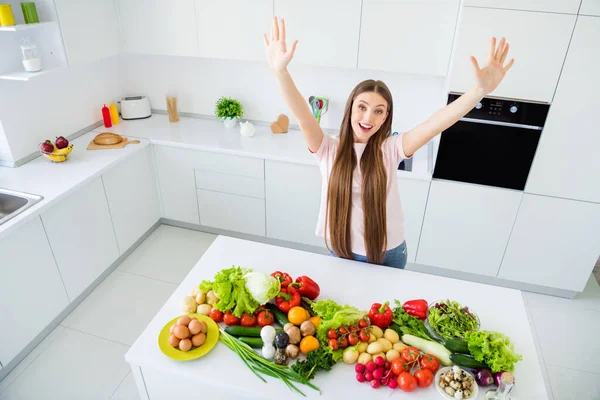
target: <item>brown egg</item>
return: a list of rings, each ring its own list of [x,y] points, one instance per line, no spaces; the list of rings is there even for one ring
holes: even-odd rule
[[[177,323],[176,323],[172,325],[170,329],[170,333],[173,334],[174,330],[177,325]]]
[[[196,347],[203,345],[206,340],[206,336],[204,333],[200,333],[194,336],[193,336],[191,340],[193,345]]]
[[[201,325],[199,321],[195,319],[190,322],[188,327],[191,335],[195,335],[201,332]]]
[[[187,316],[184,316],[180,318],[179,319],[177,322],[178,325],[188,326],[189,322],[190,322],[191,318]]]
[[[190,335],[189,330],[186,326],[180,325],[178,325],[174,330],[174,335],[178,338],[184,340],[182,339],[187,339],[189,336]]]
[[[201,327],[200,332],[205,333],[207,333],[207,323],[204,321],[199,321],[200,327]]]
[[[186,352],[190,350],[192,346],[192,343],[190,339],[185,339],[180,341],[179,346],[180,350]]]
[[[169,341],[170,345],[174,347],[178,347],[180,343],[180,339],[178,339],[175,335],[171,335],[169,339]]]

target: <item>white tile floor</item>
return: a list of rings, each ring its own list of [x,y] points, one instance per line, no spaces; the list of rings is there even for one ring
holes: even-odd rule
[[[162,225],[143,243],[101,284],[38,346],[0,384],[0,400],[64,399],[139,400],[133,377],[123,356],[139,334],[213,241],[214,235]],[[569,300],[528,293],[526,299],[546,368],[553,398],[557,400],[585,399],[600,400],[600,287],[592,276],[584,292],[574,300]]]

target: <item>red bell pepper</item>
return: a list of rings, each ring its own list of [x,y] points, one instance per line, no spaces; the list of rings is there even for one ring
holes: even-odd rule
[[[377,326],[382,329],[387,328],[391,323],[393,319],[393,313],[389,305],[389,301],[384,304],[378,303],[374,303],[371,308],[369,312],[369,318],[372,324]]]
[[[311,300],[315,300],[320,294],[320,289],[319,285],[310,278],[306,276],[301,276],[296,279],[296,282],[289,285],[291,287],[298,288],[298,292],[299,292],[301,296],[305,297]]]
[[[410,315],[425,321],[428,307],[428,303],[423,299],[419,299],[415,300],[406,301],[401,307]]]
[[[300,306],[301,302],[301,295],[296,289],[291,287],[281,289],[280,293],[276,298],[276,303],[278,308],[283,312],[288,313],[292,307]]]
[[[287,273],[279,271],[275,271],[270,275],[274,277],[280,282],[281,288],[287,288],[289,284],[293,283],[293,278]]]

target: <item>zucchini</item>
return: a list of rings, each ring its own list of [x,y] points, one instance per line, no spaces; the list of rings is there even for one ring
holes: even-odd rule
[[[431,354],[435,356],[439,359],[441,364],[447,366],[452,365],[451,356],[451,352],[439,343],[423,339],[409,334],[404,334],[406,335],[402,335],[402,341],[408,345],[413,346],[417,348],[427,354]]]
[[[448,339],[443,342],[444,347],[453,353],[459,353],[463,354],[470,355],[470,352],[468,348],[468,344],[466,340]]]
[[[248,345],[253,348],[262,348],[263,346],[263,340],[259,337],[239,337],[238,340]]]
[[[232,326],[227,326],[224,331],[235,337],[260,337],[260,333],[263,327],[254,327]],[[276,334],[284,330],[281,329],[276,329]]]
[[[284,327],[289,321],[285,313],[279,309],[273,304],[269,303],[268,302],[267,307],[273,314],[275,318],[275,319],[281,327]]]
[[[488,369],[488,366],[484,363],[477,361],[473,357],[462,354],[450,354],[450,360],[460,367],[475,369],[481,369],[483,368]]]

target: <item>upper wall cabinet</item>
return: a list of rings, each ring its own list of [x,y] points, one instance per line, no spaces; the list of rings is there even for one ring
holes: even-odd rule
[[[179,0],[175,1],[161,0],[118,0],[120,22],[122,39],[124,43],[124,51],[131,53],[170,55],[181,56],[198,56],[198,45],[195,16],[194,0]]]
[[[119,29],[115,4],[114,0],[81,0],[77,1],[65,0],[55,0],[56,8],[70,65],[82,64],[118,54],[120,50]],[[89,19],[83,16],[93,16],[93,24]]]
[[[489,52],[489,43],[493,35],[499,39],[505,37],[510,45],[509,58],[515,58],[515,64],[497,89],[490,96],[514,98],[546,102],[551,103],[577,16],[575,15],[464,7],[457,37],[456,49],[450,76],[450,91],[467,92],[474,84],[472,68],[469,58],[472,55],[476,57],[481,67],[486,64]]]
[[[581,1],[582,0],[503,0],[500,2],[496,0],[463,0],[464,6],[471,6],[492,8],[513,9],[517,10],[536,11],[560,13],[577,14]]]
[[[274,0],[275,10],[275,15],[285,19],[288,43],[299,39],[298,47],[294,56],[295,62],[312,65],[336,67],[356,68],[357,64],[361,9],[361,0],[306,0],[302,1]]]
[[[600,16],[600,0],[583,0],[579,12],[580,15],[585,15]]]
[[[273,0],[231,0],[225,1],[203,0],[195,0],[196,12],[196,24],[200,57],[265,61],[265,51],[263,41],[263,34],[269,33],[273,14]]]
[[[431,0],[420,1],[410,0],[363,0],[358,67],[364,69],[382,70],[430,75],[447,76],[459,8],[459,0],[450,0],[442,2]]]

